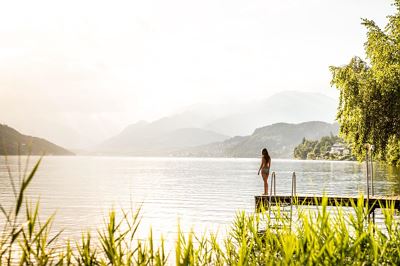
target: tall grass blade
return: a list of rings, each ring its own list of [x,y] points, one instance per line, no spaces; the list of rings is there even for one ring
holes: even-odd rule
[[[35,165],[33,169],[25,180],[25,177],[22,182],[17,200],[17,203],[15,211],[15,216],[18,216],[23,200],[24,196],[24,193],[29,184],[36,173],[37,170],[41,162],[42,158],[41,157]]]

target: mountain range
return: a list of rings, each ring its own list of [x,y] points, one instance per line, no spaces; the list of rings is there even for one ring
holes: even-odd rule
[[[246,104],[225,104],[221,105],[205,104],[198,104],[188,107],[173,115],[150,122],[140,121],[125,128],[122,132],[91,149],[92,154],[151,156],[177,155],[186,154],[202,154],[206,156],[250,156],[255,151],[251,148],[247,151],[236,152],[227,147],[234,146],[251,135],[253,138],[266,139],[258,132],[263,132],[262,127],[268,125],[279,122],[294,123],[310,121],[317,121],[334,122],[337,101],[329,97],[321,94],[291,91],[286,91],[274,95],[266,99]],[[289,157],[290,148],[298,144],[297,136],[291,135],[288,143],[281,143],[289,146],[285,148],[280,147],[279,156]],[[321,134],[338,131],[333,129],[326,124],[306,124],[305,127],[310,127],[317,131],[315,135],[319,137],[318,131],[321,130]],[[217,152],[211,143],[224,144],[224,151]],[[313,138],[312,132],[305,130],[304,134],[300,134],[300,139],[304,137]],[[286,125],[290,130],[293,125],[286,124],[281,124],[269,129],[282,128]],[[280,132],[283,138],[286,132]],[[252,142],[248,145],[258,146]],[[280,138],[275,133],[274,138]],[[255,128],[259,129],[252,134]],[[209,144],[208,149],[204,146]],[[264,133],[269,134],[269,130]]]
[[[327,96],[321,94],[315,93],[292,91],[286,91],[274,95],[258,102],[240,106],[240,108],[231,114],[215,120],[205,125],[205,128],[224,134],[232,136],[243,135],[248,135],[252,133],[254,129],[268,125],[281,122],[292,123],[297,123],[311,121],[322,121],[331,123],[335,120],[337,104],[336,100]]]
[[[236,104],[229,103],[219,104],[197,104],[184,108],[172,115],[150,122],[142,121],[129,125],[118,134],[88,149],[78,151],[84,154],[140,156],[210,156],[249,157],[258,156],[260,147],[266,146],[271,148],[271,154],[278,157],[287,158],[291,157],[293,148],[305,137],[309,139],[317,139],[325,135],[337,133],[337,125],[328,123],[334,121],[336,101],[329,97],[321,94],[291,91],[285,91],[255,102]],[[17,154],[26,154],[31,150],[32,154],[39,154],[44,153],[58,155],[71,155],[71,152],[44,139],[23,135],[13,128],[0,124],[0,140],[4,141],[5,145],[0,145],[0,153]],[[316,122],[298,123],[318,120],[322,122]]]
[[[0,154],[3,155],[5,154],[10,155],[29,155],[27,154],[36,155],[74,155],[73,153],[61,147],[46,140],[41,138],[24,135],[12,128],[6,125],[0,124]]]
[[[193,147],[224,140],[230,137],[211,131],[198,128],[176,128],[175,125],[165,125],[162,120],[158,123],[153,123],[139,122],[128,127],[118,135],[97,146],[95,150],[97,154],[125,155],[148,156],[164,156],[169,154],[173,151],[176,151],[184,148]]]
[[[293,150],[304,138],[312,140],[317,140],[324,136],[333,135],[337,135],[339,127],[337,123],[332,124],[319,121],[313,121],[296,124],[284,123],[278,123],[256,129],[250,136],[239,136],[231,138],[221,142],[213,143],[192,148],[183,149],[179,151],[172,153],[173,156],[196,157],[247,157],[252,158],[260,156],[261,149],[265,147],[269,150],[270,155],[275,158],[293,158]]]

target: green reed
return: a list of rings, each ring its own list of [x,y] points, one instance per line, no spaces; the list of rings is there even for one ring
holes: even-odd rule
[[[363,201],[351,204],[350,208],[341,207],[327,208],[327,198],[323,200],[322,206],[311,211],[300,205],[296,210],[297,214],[292,223],[288,218],[287,214],[279,208],[270,211],[262,210],[258,213],[247,214],[243,212],[238,212],[231,226],[223,236],[210,232],[198,236],[194,231],[186,234],[178,228],[174,251],[166,251],[163,237],[157,245],[151,229],[146,240],[138,240],[137,233],[140,222],[140,210],[120,211],[111,210],[104,222],[104,226],[93,235],[89,232],[83,233],[80,241],[63,243],[60,238],[61,232],[53,232],[52,227],[54,215],[42,221],[39,216],[39,203],[32,204],[26,200],[25,193],[40,164],[40,159],[29,173],[18,183],[11,181],[16,203],[8,209],[0,205],[3,227],[0,238],[0,265],[161,265],[333,265],[400,265],[400,228],[394,205],[382,206],[383,224],[379,227],[368,219],[368,206],[364,206]]]

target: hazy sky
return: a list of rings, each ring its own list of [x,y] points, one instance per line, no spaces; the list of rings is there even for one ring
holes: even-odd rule
[[[393,13],[394,9],[389,0],[264,0],[260,1],[212,0],[191,1],[187,0],[119,1],[3,1],[0,6],[0,123],[6,123],[26,133],[40,135],[65,145],[71,145],[63,136],[89,137],[94,141],[114,134],[128,124],[141,119],[153,120],[185,106],[199,102],[217,103],[249,101],[266,97],[283,90],[313,91],[335,96],[335,90],[330,87],[329,65],[338,65],[347,63],[353,55],[363,55],[363,43],[365,39],[365,30],[360,23],[361,17],[371,18],[381,25],[386,24],[386,15]]]

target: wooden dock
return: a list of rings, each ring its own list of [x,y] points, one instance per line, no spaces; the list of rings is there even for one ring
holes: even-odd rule
[[[293,197],[293,199],[291,195],[272,195],[271,197],[266,195],[262,195],[258,196],[255,196],[255,203],[256,211],[259,211],[263,206],[265,210],[271,205],[275,206],[280,204],[284,205],[288,204],[310,206],[321,206],[325,198],[327,206],[351,206],[353,202],[356,206],[360,200],[364,201],[363,206],[368,206],[369,211],[372,212],[376,209],[381,208],[385,208],[389,207],[393,205],[395,209],[400,210],[400,196],[371,196],[367,198],[360,199],[362,198],[355,196],[305,196],[297,195]]]

